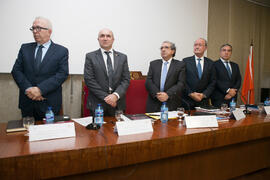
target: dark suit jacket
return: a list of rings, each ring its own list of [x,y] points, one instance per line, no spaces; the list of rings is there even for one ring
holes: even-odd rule
[[[228,72],[222,61],[220,59],[214,62],[214,66],[216,70],[216,76],[217,80],[214,92],[213,93],[211,99],[214,106],[219,107],[223,103],[227,103],[228,105],[231,100],[225,100],[224,97],[225,97],[227,93],[226,91],[230,88],[234,88],[238,90],[240,89],[241,83],[241,76],[239,68],[237,64],[233,62],[230,61],[230,63],[232,71],[232,77],[230,78],[228,74]],[[235,98],[236,101],[237,97],[237,95]]]
[[[169,98],[167,101],[167,105],[170,111],[171,110],[176,110],[177,107],[180,107],[181,103],[181,94],[184,89],[185,83],[185,66],[183,62],[173,59],[172,59],[166,79],[164,87],[164,91],[168,94]],[[146,112],[159,112],[162,104],[156,97],[156,94],[161,91],[160,90],[161,68],[162,70],[162,59],[151,61],[145,85],[147,90],[149,93],[146,106]]]
[[[109,93],[109,81],[107,72],[103,57],[100,49],[97,50],[86,54],[86,58],[84,68],[84,79],[89,91],[87,106],[90,110],[94,111],[98,103],[102,104],[103,108],[108,107],[104,100],[104,99]],[[130,74],[128,66],[127,57],[126,55],[116,51],[114,51],[114,64],[113,87],[113,92],[117,92],[119,94],[120,98],[117,103],[117,108],[123,110],[124,110],[126,106],[125,101],[125,97],[126,91],[129,85],[130,79]]]
[[[199,79],[198,73],[195,60],[195,56],[191,56],[183,59],[186,65],[186,87],[183,99],[189,104],[185,104],[185,108],[189,108],[188,105],[192,109],[197,106],[208,105],[209,98],[211,95],[215,87],[216,80],[215,75],[215,70],[213,61],[206,57],[204,57],[204,64],[203,71],[201,79]],[[202,93],[207,97],[198,103],[188,96],[190,93],[194,92]]]
[[[41,111],[44,112],[46,111],[48,106],[52,106],[54,113],[58,114],[60,110],[62,103],[62,84],[68,76],[69,71],[68,68],[68,49],[60,45],[51,42],[51,44],[41,63],[38,71],[36,71],[34,67],[35,63],[35,57],[34,59],[35,49],[38,43],[33,43],[23,44],[20,49],[18,56],[12,70],[12,75],[18,86],[20,90],[19,97],[19,107],[22,111],[25,110],[33,109],[34,102],[38,104]],[[25,95],[25,91],[27,88],[37,86],[41,90],[42,96],[47,99],[43,101],[33,101]]]

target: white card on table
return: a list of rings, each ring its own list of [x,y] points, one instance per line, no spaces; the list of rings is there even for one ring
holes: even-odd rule
[[[118,133],[119,136],[126,135],[136,134],[148,132],[153,132],[153,129],[152,124],[150,119],[144,119],[146,120],[142,120],[126,121],[116,122],[116,125]]]
[[[270,115],[270,106],[264,106],[265,111],[267,115]]]
[[[216,120],[216,115],[207,115],[203,116],[186,116],[185,118],[186,128],[197,128],[214,127],[218,127],[217,118]]]
[[[243,110],[237,108],[236,110],[232,111],[233,114],[236,120],[238,120],[242,119],[246,117],[244,113],[243,114]]]
[[[70,122],[70,123],[49,124],[39,125],[29,126],[29,141],[35,141],[51,139],[62,138],[71,137],[75,137],[75,129],[74,122]]]

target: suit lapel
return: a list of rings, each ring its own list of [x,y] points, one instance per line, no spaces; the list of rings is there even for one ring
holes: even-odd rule
[[[236,67],[234,63],[230,62],[231,68],[231,72],[232,70],[231,74],[232,72],[231,79],[233,79],[235,74],[234,72],[236,72]]]
[[[114,53],[113,52],[114,58],[114,76],[116,74],[118,67],[120,59],[120,58],[119,54],[115,51],[113,51]]]
[[[220,66],[222,69],[224,74],[226,74],[228,79],[230,80],[232,77],[230,79],[228,71],[221,59],[219,59]],[[232,70],[233,68],[232,63],[230,63]],[[232,71],[233,73],[233,70]]]
[[[50,57],[52,57],[56,50],[55,48],[55,44],[51,41],[51,44],[44,57],[40,65],[39,69],[40,69],[44,66],[51,60]]]
[[[157,83],[160,90],[160,88],[161,74],[163,61],[160,59],[161,60],[157,63],[157,67],[156,68],[154,67],[157,72],[157,74],[159,81]]]
[[[204,63],[202,75],[201,79],[203,79],[206,73],[207,71],[208,73],[208,69],[209,65],[206,57],[204,57]]]
[[[169,69],[168,73],[167,74],[165,83],[164,87],[166,87],[167,82],[168,82],[170,77],[173,73],[175,68],[174,63],[175,65],[175,61],[176,60],[172,59]]]
[[[34,72],[36,71],[35,64],[36,66],[35,57],[35,51],[37,44],[38,43],[33,43],[31,47],[30,57],[32,57],[31,62],[32,67]]]
[[[102,68],[106,76],[108,76],[105,64],[103,56],[101,52],[101,49],[100,49],[96,51],[96,57],[99,64]]]
[[[195,73],[197,78],[199,79],[198,70],[196,65],[196,61],[195,56],[192,56],[192,60],[190,62],[192,68],[194,73]]]

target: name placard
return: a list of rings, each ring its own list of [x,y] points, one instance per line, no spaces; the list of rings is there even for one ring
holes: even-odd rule
[[[232,112],[236,120],[240,120],[246,117],[242,110],[241,109],[237,109],[233,111]]]
[[[185,119],[186,128],[199,128],[214,127],[218,127],[217,118],[216,120],[216,115],[206,115],[202,116],[186,116]]]
[[[144,119],[146,120],[142,120],[126,121],[116,122],[116,125],[118,133],[119,136],[126,135],[136,134],[148,132],[153,132],[153,129],[152,124],[150,119]]]
[[[267,115],[270,115],[270,106],[264,106],[265,111]]]
[[[49,124],[29,126],[29,141],[35,141],[53,139],[70,137],[75,137],[75,131],[74,122],[69,122],[71,123],[50,124]]]

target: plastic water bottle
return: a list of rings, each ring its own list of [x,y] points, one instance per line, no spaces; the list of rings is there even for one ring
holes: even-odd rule
[[[163,123],[167,123],[168,119],[168,107],[166,106],[166,102],[163,102],[162,106],[161,107],[161,116],[160,116],[162,124]]]
[[[265,102],[264,100],[264,106],[270,106],[270,103],[269,98],[266,98]]]
[[[101,127],[103,124],[103,120],[104,122],[103,117],[103,109],[101,105],[102,104],[98,104],[97,108],[95,110],[95,123],[99,125]]]
[[[234,99],[234,97],[230,103],[230,110],[231,112],[235,110],[236,108],[236,103]]]
[[[49,106],[47,111],[46,112],[45,116],[46,118],[46,123],[53,123],[54,121],[54,114],[52,110],[52,108],[53,107]]]

